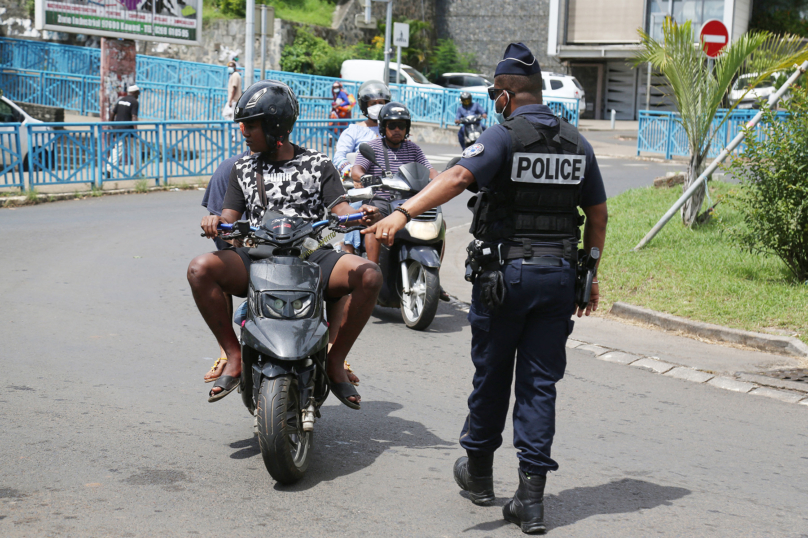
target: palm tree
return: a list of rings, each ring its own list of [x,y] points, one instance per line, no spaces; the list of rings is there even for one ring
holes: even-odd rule
[[[726,47],[716,59],[711,69],[701,47],[695,41],[690,21],[680,24],[669,18],[663,23],[663,39],[659,42],[640,29],[643,49],[635,56],[635,64],[649,63],[661,72],[666,79],[679,113],[678,120],[687,134],[690,154],[684,189],[688,188],[701,174],[715,135],[734,107],[730,108],[718,126],[713,125],[714,118],[730,86],[739,74],[747,73],[757,75],[747,91],[778,71],[786,70],[808,58],[808,48],[802,44],[801,38],[794,36],[776,36],[766,32],[748,32]],[[695,221],[704,199],[706,186],[702,185],[682,208],[683,223],[690,227]]]

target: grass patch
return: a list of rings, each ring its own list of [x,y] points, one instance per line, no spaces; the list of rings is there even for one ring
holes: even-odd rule
[[[144,179],[135,182],[135,192],[139,193],[143,193],[147,192],[148,188],[148,180]]]
[[[762,331],[765,327],[795,331],[804,342],[808,342],[808,335],[805,331],[808,308],[808,285],[797,283],[782,261],[773,256],[752,255],[731,244],[725,231],[731,227],[742,225],[740,214],[727,203],[719,204],[714,217],[707,225],[692,230],[683,227],[678,214],[640,253],[631,250],[681,194],[681,188],[661,189],[649,188],[628,191],[609,200],[609,220],[604,260],[599,274],[604,312],[616,301],[624,302],[701,321],[747,330]],[[740,187],[720,182],[710,182],[710,191],[713,199],[729,195]]]
[[[37,204],[38,202],[38,191],[35,189],[30,189],[25,193],[26,203],[29,204]]]
[[[331,27],[332,19],[336,4],[328,0],[267,0],[263,2],[259,1],[255,3],[257,7],[262,3],[275,8],[275,18],[302,23]],[[219,19],[243,19],[244,2],[237,1],[203,0],[203,22]]]
[[[95,197],[99,197],[103,196],[103,189],[96,186],[95,184],[91,185],[90,196]]]

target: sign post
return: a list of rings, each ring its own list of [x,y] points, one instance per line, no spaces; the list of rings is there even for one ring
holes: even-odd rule
[[[704,23],[700,33],[700,42],[705,53],[710,58],[716,58],[721,52],[729,43],[729,33],[727,28],[721,20],[713,19]]]
[[[409,24],[395,22],[393,30],[393,42],[397,49],[397,61],[396,84],[400,84],[401,74],[401,49],[409,46]]]

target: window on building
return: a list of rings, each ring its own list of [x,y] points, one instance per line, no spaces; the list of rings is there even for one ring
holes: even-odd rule
[[[723,20],[725,0],[648,0],[648,15],[647,26],[652,37],[656,39],[662,39],[662,24],[666,16],[672,15],[675,21],[682,23],[689,20],[692,24],[694,35],[698,35],[703,24],[707,21],[713,19]]]

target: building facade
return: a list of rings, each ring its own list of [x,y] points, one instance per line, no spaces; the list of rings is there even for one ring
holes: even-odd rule
[[[660,89],[662,81],[652,73],[649,80],[648,65],[634,66],[633,58],[640,48],[639,28],[660,39],[662,23],[668,15],[678,22],[691,21],[697,36],[704,22],[713,19],[721,20],[728,28],[731,42],[746,32],[751,15],[752,0],[549,0],[549,14],[547,44],[547,54],[565,65],[569,73],[577,77],[585,89],[587,98],[587,111],[584,117],[600,119],[608,117],[611,110],[616,110],[616,119],[635,120],[639,110],[670,110],[671,104]],[[650,98],[646,97],[650,85]]]

